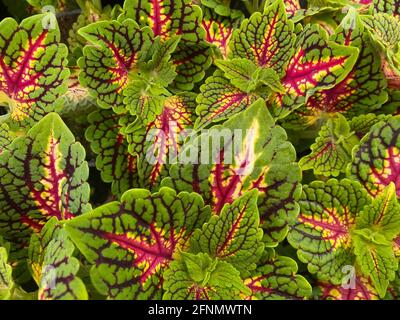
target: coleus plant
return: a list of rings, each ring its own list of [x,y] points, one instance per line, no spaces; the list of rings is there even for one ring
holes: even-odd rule
[[[119,3],[96,0],[26,0],[22,10],[19,3],[3,0],[11,16],[0,21],[0,299],[29,299],[48,300],[71,299],[183,299],[206,300],[335,299],[339,300],[400,299],[400,119],[399,14],[397,1],[312,1],[266,0],[262,1],[190,0],[126,0]]]

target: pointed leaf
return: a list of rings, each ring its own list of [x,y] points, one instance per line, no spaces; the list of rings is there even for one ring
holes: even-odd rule
[[[316,181],[307,186],[303,186],[303,195],[299,202],[300,206],[300,212],[298,221],[291,230],[288,235],[288,241],[297,251],[300,261],[308,264],[308,270],[312,273],[317,273],[318,279],[329,281],[335,284],[341,283],[343,276],[342,267],[346,265],[354,265],[354,257],[351,246],[352,245],[351,230],[355,224],[355,220],[357,216],[369,199],[362,187],[359,183],[346,179],[339,181],[332,179],[326,182]]]
[[[177,78],[175,79],[174,86],[182,90],[191,90],[195,82],[201,81],[204,76],[204,71],[211,65],[211,53],[208,46],[205,41],[205,31],[201,25],[202,12],[198,6],[192,4],[192,0],[139,0],[126,0],[124,4],[124,13],[118,18],[121,20],[128,18],[135,20],[142,26],[147,26],[151,28],[154,35],[159,36],[164,40],[176,35],[181,35],[181,40],[172,58],[177,69]]]
[[[224,72],[225,77],[230,80],[231,84],[243,91],[248,92],[252,91],[256,88],[255,83],[252,83],[253,77],[254,72],[257,70],[257,66],[251,61],[247,59],[241,58],[236,58],[228,60],[218,60],[214,63]]]
[[[90,210],[89,197],[90,192],[88,183],[86,181],[88,177],[88,166],[85,160],[85,151],[81,144],[76,142],[72,134],[57,114],[51,113],[30,129],[26,136],[15,139],[11,145],[9,151],[3,152],[0,156],[0,174],[1,178],[0,187],[0,234],[4,235],[5,240],[10,241],[16,249],[26,247],[31,233],[40,231],[45,222],[52,217],[56,217],[60,220],[68,219]]]
[[[192,137],[184,146],[176,163],[169,169],[169,177],[163,180],[162,185],[168,186],[180,191],[198,192],[202,195],[206,203],[211,205],[215,214],[219,214],[225,204],[232,202],[249,190],[256,189],[260,190],[258,203],[264,237],[267,242],[275,243],[282,240],[285,236],[289,225],[295,221],[298,211],[296,200],[300,197],[301,190],[299,182],[301,178],[300,168],[296,162],[295,148],[287,141],[285,130],[275,124],[267,109],[264,101],[260,99],[240,114],[233,116],[221,126],[216,126],[200,135]]]
[[[239,113],[247,108],[258,98],[256,94],[252,93],[247,93],[233,86],[223,75],[221,71],[217,70],[211,77],[207,78],[204,84],[200,88],[200,93],[197,98],[198,107],[195,109],[198,116],[195,127],[200,128],[204,127],[214,122],[218,122],[226,119],[235,114]]]
[[[284,5],[282,0],[277,0],[271,6],[266,6],[263,13],[257,12],[253,13],[249,19],[244,20],[241,24],[240,29],[234,31],[230,47],[230,57],[237,57],[246,58],[256,63],[258,66],[272,68],[281,75],[286,65],[293,53],[293,46],[295,38],[293,22],[287,19]]]
[[[162,178],[168,175],[168,167],[175,157],[179,154],[181,147],[188,132],[193,126],[194,120],[195,96],[189,93],[185,93],[166,99],[164,104],[162,113],[152,122],[149,123],[145,126],[142,121],[138,119],[130,125],[125,128],[124,133],[126,135],[129,146],[128,147],[129,152],[133,155],[137,155],[139,159],[138,168],[140,177],[139,182],[139,186],[151,189],[157,189]]]
[[[397,236],[400,235],[400,205],[397,199],[395,185],[392,183],[384,189],[372,202],[372,203],[364,208],[362,213],[357,220],[357,229],[367,228],[371,228],[375,231],[380,233],[385,236],[385,238],[391,241]]]
[[[0,247],[0,300],[6,300],[10,299],[12,294],[12,290],[14,286],[14,282],[12,276],[12,268],[8,263],[8,256],[7,249],[4,247]]]
[[[212,257],[229,263],[243,274],[248,274],[249,271],[256,268],[256,263],[260,258],[265,246],[261,242],[263,235],[262,229],[259,228],[259,215],[257,205],[257,191],[253,190],[248,192],[229,205],[224,206],[219,216],[213,216],[208,223],[204,224],[201,229],[196,230],[191,240],[191,252],[196,253],[204,252],[208,254]]]
[[[317,90],[330,89],[345,79],[348,74],[352,69],[358,57],[358,49],[354,47],[340,45],[328,40],[325,32],[316,24],[312,25],[308,24],[296,39],[295,52],[286,68],[286,73],[282,80],[283,85],[286,89],[286,93],[278,95],[276,99],[275,114],[282,118],[306,102]]]
[[[353,243],[354,247],[354,252],[356,255],[358,263],[364,276],[370,276],[372,283],[382,299],[385,295],[390,281],[395,280],[395,272],[398,267],[398,261],[395,257],[391,246],[378,245],[371,242],[362,241],[354,235],[355,239]]]
[[[227,58],[229,49],[229,43],[231,39],[234,29],[239,27],[241,19],[235,19],[231,17],[224,17],[217,14],[214,11],[207,8],[203,8],[203,15],[202,26],[206,33],[205,38],[206,41],[216,47],[220,55],[225,59]]]
[[[382,121],[386,121],[392,117],[391,115],[387,115],[383,114],[378,115],[371,113],[367,113],[369,114],[364,114],[353,118],[349,121],[350,129],[360,140],[370,131],[371,127],[378,123]]]
[[[152,31],[148,28],[140,29],[134,21],[127,19],[121,23],[117,21],[103,21],[94,23],[80,29],[80,34],[90,43],[83,49],[83,57],[79,59],[78,64],[81,70],[79,77],[81,84],[89,89],[90,93],[96,98],[99,105],[104,108],[113,108],[115,112],[120,113],[124,111],[125,107],[123,101],[123,93],[129,82],[129,73],[136,73],[137,62],[140,57],[139,51],[143,50],[145,52],[151,44],[150,37]]]
[[[370,31],[372,36],[380,51],[384,57],[387,64],[387,68],[393,72],[398,76],[400,75],[400,71],[399,48],[398,44],[400,40],[400,23],[397,17],[391,15],[386,13],[377,13],[373,15],[367,15],[363,17],[363,21],[366,26]]]
[[[352,133],[350,131],[350,126],[344,117],[339,114],[336,118],[327,120],[329,121],[321,128],[314,144],[311,145],[311,153],[300,160],[299,164],[303,170],[313,169],[314,175],[336,176],[345,171],[348,165],[351,161],[351,153],[353,148],[359,141],[357,137]]]
[[[244,284],[238,272],[233,266],[226,262],[218,260],[213,260],[204,253],[199,253],[196,255],[183,253],[181,260],[172,262],[169,269],[165,273],[165,280],[164,287],[165,291],[163,299],[168,300],[239,300],[242,294],[248,294],[249,290]]]
[[[184,250],[188,245],[188,240],[195,228],[200,227],[209,217],[208,207],[204,207],[201,197],[196,194],[181,193],[177,195],[172,189],[162,188],[158,193],[152,194],[148,191],[143,189],[132,189],[123,195],[120,202],[112,202],[97,208],[90,213],[69,221],[66,225],[72,239],[83,254],[93,266],[91,270],[91,280],[98,291],[112,299],[160,299],[162,294],[160,287],[164,277],[164,271],[168,267],[180,250]]]
[[[339,26],[331,37],[331,40],[341,45],[355,47],[359,49],[359,55],[357,61],[352,69],[344,79],[333,87],[329,89],[318,91],[309,98],[305,106],[298,109],[294,112],[295,119],[287,119],[291,123],[295,122],[297,126],[301,129],[335,114],[340,113],[346,116],[353,116],[378,108],[387,100],[386,83],[384,75],[381,70],[381,59],[373,45],[372,39],[355,10],[349,10],[349,12],[343,19]]]
[[[23,20],[19,25],[13,18],[5,18],[0,24],[0,103],[5,103],[9,110],[8,116],[12,127],[22,128],[39,120],[46,114],[55,110],[61,102],[60,97],[66,92],[67,88],[65,81],[69,74],[68,68],[66,68],[67,47],[59,42],[60,36],[58,27],[53,29],[44,29],[42,24],[47,15],[36,15]]]

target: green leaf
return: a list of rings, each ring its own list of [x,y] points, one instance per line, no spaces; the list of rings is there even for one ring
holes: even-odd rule
[[[286,73],[281,81],[286,90],[286,94],[278,94],[274,103],[274,114],[280,118],[284,118],[291,112],[305,103],[318,91],[332,88],[345,79],[357,61],[359,51],[356,47],[340,45],[328,40],[326,32],[317,24],[307,24],[297,37],[295,45],[295,51],[286,68]]]
[[[157,84],[149,83],[143,80],[132,80],[127,86],[124,91],[124,97],[123,101],[131,115],[136,115],[146,124],[155,120],[157,116],[161,114],[165,100],[170,93],[163,87]]]
[[[193,87],[195,83],[201,81],[205,74],[205,70],[211,65],[211,50],[205,41],[205,31],[201,25],[202,12],[198,6],[192,4],[192,0],[151,0],[126,0],[124,4],[124,12],[119,18],[120,21],[128,18],[138,22],[143,27],[150,27],[154,35],[159,37],[164,41],[176,35],[181,35],[181,40],[176,50],[171,57],[176,68],[177,76],[173,84],[178,90],[185,90],[190,91]]]
[[[221,16],[217,14],[212,10],[208,8],[202,8],[203,13],[202,26],[205,31],[206,31],[205,40],[212,45],[215,51],[215,55],[218,57],[227,58],[229,50],[229,44],[234,30],[239,27],[242,20],[242,16],[236,18],[234,17],[227,17]]]
[[[49,243],[55,238],[55,236],[61,228],[61,225],[56,217],[53,217],[45,224],[39,233],[32,234],[29,244],[27,261],[32,276],[34,280],[37,284],[40,284],[40,280],[42,275],[43,267],[44,256],[44,252]]]
[[[83,57],[78,60],[78,64],[81,70],[79,77],[81,84],[89,89],[90,93],[96,98],[99,105],[104,108],[113,108],[115,112],[122,113],[125,111],[124,96],[125,89],[129,83],[129,74],[138,74],[137,64],[143,53],[150,49],[151,43],[151,30],[147,28],[140,29],[136,23],[130,19],[121,22],[115,21],[102,21],[91,24],[79,30],[80,35],[82,35],[89,44],[83,49]]]
[[[12,268],[8,263],[8,253],[6,248],[4,247],[0,247],[0,300],[7,300],[11,298],[13,289],[14,287],[14,282],[12,276]]]
[[[381,58],[375,48],[369,31],[365,28],[361,19],[355,10],[351,9],[331,36],[330,40],[347,47],[355,47],[359,49],[358,59],[352,69],[343,80],[331,88],[322,90],[319,90],[309,97],[305,106],[299,108],[285,120],[297,129],[302,131],[305,126],[317,125],[328,117],[331,117],[339,113],[347,117],[351,117],[368,112],[380,108],[387,99],[387,94],[386,89],[387,85],[384,74],[381,70]]]
[[[358,179],[372,196],[375,196],[385,189],[384,188],[392,182],[395,184],[398,198],[400,195],[400,184],[398,178],[400,170],[400,164],[399,160],[400,152],[400,121],[399,117],[392,117],[384,121],[379,122],[372,127],[369,133],[361,141],[360,145],[353,150],[353,159],[348,169],[348,174],[353,178]]]
[[[44,248],[41,272],[41,276],[39,282],[39,300],[88,300],[88,295],[84,283],[77,275],[79,270],[80,264],[77,258],[73,257],[73,253],[75,248],[72,242],[68,237],[66,231],[62,229],[58,229],[53,233],[51,238]]]
[[[212,257],[229,263],[243,274],[247,274],[252,270],[256,268],[256,264],[260,258],[264,250],[264,246],[262,242],[263,232],[259,227],[260,222],[257,204],[258,190],[251,190],[230,204],[225,205],[218,216],[212,216],[209,222],[203,225],[202,228],[195,231],[191,240],[191,245],[190,250],[194,253],[207,253]]]
[[[300,206],[300,212],[297,223],[293,226],[288,235],[288,240],[291,245],[298,250],[297,253],[300,261],[308,264],[308,269],[310,273],[316,273],[319,280],[324,281],[329,281],[335,284],[341,283],[343,277],[342,268],[347,265],[353,265],[355,259],[352,248],[352,235],[351,230],[355,227],[356,219],[362,209],[370,200],[365,191],[359,183],[345,179],[339,181],[335,179],[331,179],[326,182],[318,181],[314,181],[309,185],[303,186],[303,194],[299,202]]]
[[[166,87],[171,84],[176,76],[176,66],[170,61],[171,55],[175,50],[181,38],[180,36],[175,36],[162,42],[159,36],[154,41],[151,48],[153,52],[151,60],[140,65],[141,72],[142,76],[149,84],[153,83],[162,87]]]
[[[366,242],[365,240],[361,240],[356,233],[354,236],[355,239],[353,243],[354,247],[354,251],[356,255],[358,264],[359,264],[364,275],[371,277],[371,281],[378,292],[382,299],[385,295],[390,281],[395,280],[395,272],[398,267],[398,261],[395,257],[391,246],[378,245],[372,242]]]
[[[273,69],[281,76],[286,66],[294,51],[293,46],[295,40],[294,27],[293,22],[287,19],[285,8],[284,4],[282,0],[278,0],[268,7],[267,3],[263,13],[257,12],[253,13],[249,19],[244,20],[241,24],[240,29],[234,31],[230,46],[231,51],[229,57],[235,57],[246,58],[254,62],[259,66]]]
[[[203,200],[198,194],[184,192],[176,194],[174,190],[162,187],[158,193],[152,194],[146,189],[133,189],[126,192],[121,198],[121,202],[112,202],[99,207],[89,213],[67,222],[66,228],[74,242],[82,253],[93,266],[91,270],[91,278],[94,285],[99,292],[111,299],[160,299],[162,294],[161,284],[165,279],[165,270],[171,263],[179,252],[185,250],[189,244],[188,241],[193,231],[202,225],[210,217],[209,208],[204,206]]]
[[[390,14],[394,16],[398,16],[400,12],[399,11],[399,4],[398,0],[374,0],[373,3],[373,10],[374,14],[377,13],[385,13]]]
[[[303,170],[308,170],[313,169],[314,174],[319,175],[332,176],[336,176],[345,171],[349,163],[351,162],[352,150],[355,145],[360,142],[353,132],[350,132],[350,127],[346,119],[342,115],[338,114],[337,117],[328,120],[326,124],[322,126],[316,139],[314,144],[311,145],[311,153],[300,160],[299,164]]]
[[[243,58],[236,58],[229,60],[218,60],[214,62],[224,73],[225,77],[229,79],[232,85],[248,93],[255,90],[257,83],[254,82],[252,76],[257,69],[257,66],[251,61],[247,59]]]
[[[365,207],[356,222],[357,229],[369,228],[385,237],[390,243],[396,236],[400,235],[400,205],[398,202],[396,194],[396,189],[394,183],[390,183],[372,202],[371,204]]]
[[[262,68],[258,67],[250,60],[242,58],[236,58],[229,60],[217,60],[215,63],[220,69],[224,71],[225,77],[229,79],[232,85],[247,93],[253,92],[257,90],[263,92],[258,88],[262,85],[266,85],[270,89],[277,92],[284,92],[284,89],[280,83],[279,75],[271,68]]]
[[[226,262],[215,259],[211,259],[206,253],[199,253],[196,255],[187,253],[183,253],[181,259],[173,262],[165,273],[165,281],[163,286],[165,291],[162,299],[169,300],[240,300],[243,294],[248,295],[250,290],[244,284],[239,272],[233,266]]]
[[[252,292],[251,296],[247,298],[253,300],[298,300],[311,297],[312,292],[312,287],[304,277],[296,274],[298,269],[296,262],[290,258],[281,256],[277,256],[259,265],[256,270],[252,271],[250,276],[245,280],[245,284],[249,287]]]
[[[396,17],[386,13],[377,13],[372,16],[371,15],[367,15],[363,17],[363,21],[365,25],[370,31],[373,38],[389,67],[395,74],[400,75],[400,69],[399,46],[398,44],[400,40],[400,25],[399,21]]]
[[[249,190],[258,189],[260,193],[258,203],[261,221],[264,232],[264,240],[271,245],[283,240],[287,233],[289,225],[295,222],[298,212],[296,201],[300,197],[301,189],[299,182],[301,178],[301,171],[296,161],[296,155],[293,146],[288,142],[286,133],[280,126],[276,125],[263,100],[261,98],[240,114],[233,116],[221,126],[215,126],[197,136],[193,135],[184,145],[176,163],[169,169],[169,176],[162,181],[162,186],[168,186],[179,191],[197,192],[202,195],[206,203],[211,205],[214,213],[219,214],[225,204],[232,202]]]
[[[90,189],[87,180],[89,172],[88,165],[85,159],[85,151],[81,144],[77,142],[72,134],[57,114],[51,113],[30,129],[25,136],[17,138],[11,144],[8,151],[3,152],[0,156],[0,173],[1,177],[0,188],[0,233],[6,240],[11,242],[13,246],[10,259],[13,260],[19,249],[23,249],[23,253],[19,254],[20,261],[25,254],[27,242],[33,232],[39,232],[47,220],[54,216],[61,220],[68,219],[86,212],[91,209],[89,202]]]
[[[138,173],[139,175],[138,186],[154,190],[158,188],[162,178],[168,175],[168,169],[171,163],[174,163],[174,159],[179,153],[186,137],[189,133],[189,130],[193,128],[194,121],[195,95],[188,93],[181,93],[181,94],[167,98],[164,103],[162,113],[153,121],[145,125],[141,119],[138,119],[124,128],[124,134],[127,138],[129,153],[138,157]]]
[[[102,180],[111,184],[111,192],[116,195],[121,195],[126,191],[138,185],[137,158],[128,152],[128,143],[125,137],[121,132],[122,125],[120,123],[122,120],[131,122],[133,117],[125,115],[117,115],[111,110],[98,110],[88,115],[88,120],[90,124],[85,135],[90,144],[92,151],[97,154],[96,161],[96,167],[101,173]]]
[[[9,151],[9,148],[16,135],[13,131],[10,130],[9,126],[5,123],[1,123],[0,126],[0,155],[5,151]]]
[[[210,8],[217,14],[224,17],[235,17],[243,15],[243,13],[239,10],[234,9],[230,8],[231,4],[231,0],[201,0],[201,4],[206,7]],[[204,7],[203,10],[205,9]]]
[[[270,68],[258,68],[255,75],[254,76],[258,81],[267,86],[274,92],[283,93],[285,92],[285,88],[281,85],[280,79],[276,71]]]
[[[369,114],[364,114],[353,118],[349,121],[350,129],[353,133],[354,131],[356,135],[359,139],[361,139],[370,131],[371,127],[378,123],[382,121],[386,121],[392,117],[391,115],[387,115],[383,114],[378,115],[371,113],[367,113]]]
[[[258,97],[256,94],[243,91],[230,84],[230,81],[225,78],[222,71],[218,70],[211,77],[207,78],[204,84],[200,88],[200,94],[198,95],[196,100],[198,105],[196,109],[196,113],[199,117],[196,121],[195,128],[200,129],[214,122],[218,122],[226,119],[248,108]]]
[[[46,13],[26,18],[19,25],[13,18],[6,18],[0,22],[0,105],[8,107],[8,112],[5,117],[13,128],[26,128],[39,120],[49,112],[56,111],[61,103],[60,97],[67,91],[67,85],[65,81],[69,75],[69,71],[66,67],[67,48],[64,44],[60,44],[60,35],[58,27],[46,29],[42,25],[47,18]]]

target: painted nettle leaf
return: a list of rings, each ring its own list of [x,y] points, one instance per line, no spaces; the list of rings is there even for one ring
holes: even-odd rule
[[[124,96],[124,91],[127,87],[129,83],[129,78],[137,74],[138,61],[146,50],[150,50],[152,33],[149,28],[145,28],[141,29],[136,22],[130,19],[127,19],[122,22],[116,21],[102,21],[91,24],[79,30],[80,34],[92,45],[85,46],[83,50],[83,57],[77,61],[81,71],[79,78],[82,85],[88,88],[92,95],[97,98],[97,102],[101,108],[112,108],[117,113],[125,113]]]
[[[314,181],[309,185],[303,186],[303,194],[299,201],[300,207],[300,213],[297,221],[290,231],[287,238],[291,245],[297,249],[298,256],[301,261],[308,264],[308,270],[312,273],[316,273],[318,277],[321,281],[328,281],[334,284],[341,284],[344,275],[342,271],[343,267],[348,266],[352,266],[355,262],[355,256],[352,249],[352,239],[351,230],[354,228],[358,214],[370,200],[365,191],[359,183],[348,180],[341,180],[331,179],[326,182],[320,181]]]
[[[111,192],[116,195],[121,195],[126,191],[134,187],[138,183],[137,158],[128,152],[128,142],[121,131],[123,127],[122,121],[128,121],[133,117],[126,115],[119,115],[108,109],[96,110],[87,117],[90,125],[86,132],[86,138],[90,143],[92,151],[97,154],[96,161],[96,167],[101,172],[101,176],[104,182],[111,183]]]
[[[296,262],[288,257],[278,256],[262,262],[255,270],[251,272],[251,276],[244,281],[252,293],[248,298],[250,300],[299,300],[311,297],[312,291],[312,287],[303,276],[296,274],[298,268]]]
[[[218,15],[215,11],[208,8],[203,8],[203,13],[202,26],[206,32],[205,39],[207,42],[214,46],[216,52],[213,54],[218,57],[227,58],[229,49],[229,43],[234,29],[239,27],[241,20],[241,16],[236,18],[229,16],[227,17]]]
[[[398,43],[400,38],[400,23],[397,17],[387,13],[377,13],[372,16],[364,16],[363,20],[366,27],[370,29],[373,39],[374,39],[379,51],[384,58],[384,62],[383,69],[388,79],[389,85],[396,87],[396,79],[400,73],[399,64],[400,62],[398,57],[399,51]]]
[[[338,113],[337,117],[329,119],[324,126],[322,126],[316,139],[314,144],[310,146],[312,152],[306,156],[300,159],[299,164],[303,170],[308,170],[313,169],[314,174],[318,175],[333,176],[337,176],[341,173],[344,173],[352,159],[352,149],[359,143],[359,139],[354,131],[351,131],[350,126],[345,117]]]
[[[85,160],[85,151],[81,144],[76,141],[73,135],[57,114],[51,112],[30,129],[25,136],[16,138],[11,144],[8,149],[0,155],[0,209],[0,234],[12,244],[10,255],[11,262],[16,257],[25,256],[31,234],[39,232],[47,220],[53,217],[63,221],[91,210],[89,202],[90,187],[86,181],[88,177],[88,166]]]
[[[400,0],[0,0],[3,9],[0,21],[0,300],[241,300],[250,302],[254,300],[400,300]],[[165,314],[156,303],[154,314]]]
[[[67,90],[66,79],[70,73],[66,67],[67,47],[63,44],[59,43],[60,37],[59,31],[56,25],[51,28],[43,23],[47,17],[46,13],[26,18],[19,25],[13,18],[6,18],[0,22],[0,106],[6,109],[6,113],[2,117],[2,121],[7,120],[12,128],[25,129],[50,112],[55,111],[60,107],[60,98]]]
[[[321,181],[315,181],[304,187],[302,199],[300,201],[300,214],[297,222],[293,227],[288,236],[288,240],[297,250],[299,259],[308,264],[308,270],[312,273],[316,273],[319,281],[330,283],[323,294],[329,296],[333,286],[342,284],[348,271],[353,270],[352,272],[366,278],[380,298],[384,298],[390,282],[394,280],[399,261],[396,257],[393,243],[400,232],[400,206],[397,199],[395,186],[392,182],[377,198],[371,198],[359,183],[346,179],[341,180],[331,179],[325,183]],[[348,294],[356,296],[360,293],[352,287],[354,292],[339,290],[340,295]]]
[[[97,290],[112,299],[142,299],[161,298],[162,293],[161,289],[165,270],[188,245],[188,241],[195,229],[202,226],[209,216],[209,207],[205,206],[201,197],[197,194],[184,192],[177,194],[174,190],[167,188],[161,188],[159,192],[152,194],[146,189],[133,189],[126,192],[121,198],[121,202],[112,202],[97,208],[91,212],[70,221],[65,225],[72,239],[80,250],[93,266],[91,270],[91,278]]]
[[[343,80],[331,88],[317,92],[308,99],[306,105],[296,110],[288,120],[286,125],[300,129],[306,126],[310,126],[322,121],[326,118],[339,113],[349,116],[357,115],[377,109],[387,100],[386,84],[386,80],[381,69],[381,59],[374,49],[370,34],[363,25],[359,16],[355,10],[349,10],[348,14],[344,17],[340,25],[336,28],[335,33],[329,38],[337,43],[349,47],[355,47],[359,49],[359,53],[357,61],[351,70]]]
[[[183,93],[167,98],[164,103],[162,113],[157,116],[155,120],[145,125],[139,118],[130,124],[124,127],[123,132],[127,140],[129,153],[137,157],[137,162],[138,182],[141,187],[145,187],[152,190],[158,188],[162,178],[168,176],[168,169],[170,165],[178,155],[180,151],[185,139],[189,134],[194,124],[195,95],[188,93]]]
[[[296,161],[295,151],[291,143],[287,141],[286,133],[280,126],[276,125],[263,100],[259,99],[251,106],[243,112],[232,117],[221,126],[216,126],[198,136],[192,136],[188,142],[183,146],[178,162],[172,165],[169,171],[169,176],[162,181],[162,186],[168,186],[176,190],[201,193],[206,204],[211,205],[214,214],[220,214],[226,204],[230,204],[238,197],[253,189],[259,190],[258,205],[262,227],[264,231],[264,240],[271,245],[275,245],[285,237],[289,226],[296,218],[298,211],[297,201],[302,190],[299,182],[301,178],[301,171]]]
[[[3,247],[0,247],[0,300],[6,300],[10,298],[12,294],[12,291],[14,286],[14,282],[12,276],[12,268],[8,263],[8,252],[7,248]]]
[[[219,215],[214,215],[209,222],[203,225],[202,229],[196,230],[192,238],[190,250],[195,253],[207,253],[212,257],[217,258],[222,261],[227,261],[237,269],[243,275],[248,275],[248,272],[256,268],[256,262],[260,259],[264,249],[262,242],[263,232],[259,227],[259,216],[257,204],[257,199],[258,191],[253,189],[232,203],[225,205]],[[218,230],[217,234],[214,230]]]
[[[148,26],[153,32],[154,36],[160,36],[163,41],[175,35],[181,35],[182,39],[172,57],[173,64],[176,66],[177,76],[174,81],[174,87],[180,90],[191,90],[196,82],[201,81],[205,74],[205,70],[211,65],[211,53],[209,45],[205,42],[205,31],[202,27],[202,12],[199,6],[192,4],[192,0],[125,0],[122,14],[119,18],[129,18],[135,20],[143,27]]]
[[[350,175],[361,182],[369,193],[374,197],[393,181],[396,188],[398,197],[400,197],[400,185],[399,176],[400,164],[399,160],[400,154],[400,122],[398,117],[392,117],[384,121],[379,122],[372,127],[369,132],[361,141],[360,145],[353,150],[353,159],[348,169]]]
[[[45,225],[39,234],[33,234],[30,243],[29,252],[29,256],[34,276],[39,288],[38,295],[38,300],[86,300],[88,297],[85,286],[81,279],[76,275],[80,267],[80,263],[78,259],[73,256],[75,247],[65,230],[61,226],[56,217],[52,217]]]

